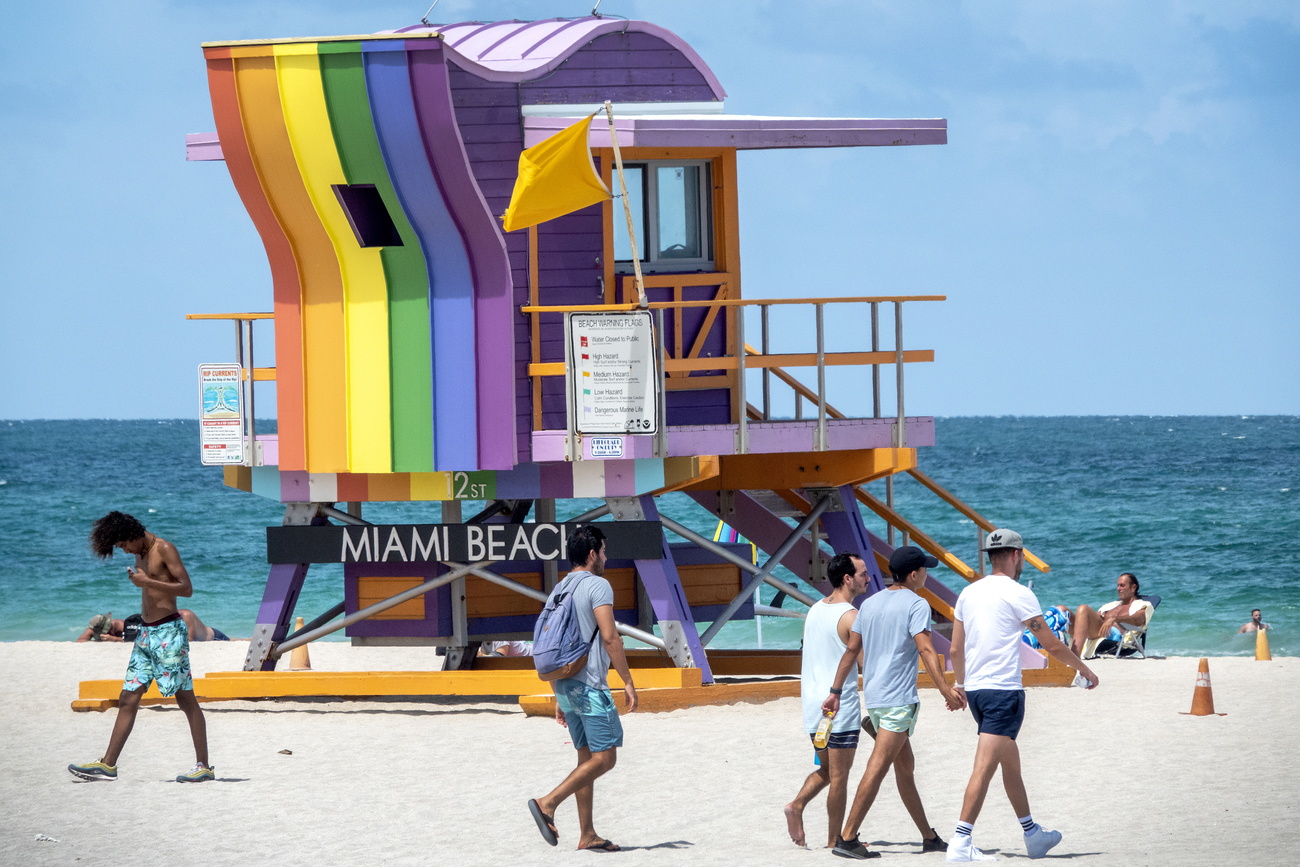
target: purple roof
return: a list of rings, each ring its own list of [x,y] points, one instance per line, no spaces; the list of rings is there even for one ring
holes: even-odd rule
[[[404,33],[436,31],[442,35],[450,59],[459,66],[486,80],[501,82],[516,82],[532,80],[554,70],[566,59],[592,40],[607,33],[638,32],[657,37],[683,54],[705,79],[719,101],[727,95],[703,59],[683,40],[671,31],[647,22],[589,16],[571,19],[558,18],[535,21],[465,22],[456,24],[408,27],[395,32]]]

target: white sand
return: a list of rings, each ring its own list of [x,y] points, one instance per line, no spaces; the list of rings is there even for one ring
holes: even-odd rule
[[[606,856],[571,850],[578,833],[572,801],[559,810],[560,848],[545,846],[525,808],[525,800],[549,790],[570,768],[574,757],[564,730],[549,719],[525,718],[513,700],[460,702],[278,701],[204,704],[218,782],[180,786],[171,779],[194,764],[185,718],[175,707],[142,709],[115,783],[76,781],[63,767],[100,757],[116,713],[72,713],[78,680],[121,676],[129,649],[119,645],[27,642],[0,644],[6,684],[0,723],[4,747],[0,778],[0,865],[304,864],[588,864]],[[1188,717],[1197,659],[1101,661],[1095,667],[1103,682],[1099,690],[1033,689],[1020,743],[1034,817],[1066,834],[1053,856],[1080,865],[1300,864],[1296,769],[1300,761],[1300,658],[1211,660],[1216,708],[1227,717]],[[826,850],[799,850],[788,841],[781,810],[810,768],[811,752],[800,729],[797,699],[628,717],[618,767],[596,785],[597,830],[630,850],[614,857],[617,864],[839,864]],[[934,690],[926,690],[916,741],[918,782],[931,820],[946,839],[951,833],[975,748],[974,726],[967,714],[945,713]],[[432,648],[353,648],[339,642],[310,648],[316,670],[436,669]],[[919,839],[888,780],[862,836],[885,855],[878,863],[919,863]],[[1024,863],[1019,827],[996,779],[975,833],[977,845]],[[245,643],[194,645],[195,673],[240,669]],[[819,841],[826,823],[823,800],[808,809],[809,840]],[[858,754],[852,786],[865,766],[866,749]]]

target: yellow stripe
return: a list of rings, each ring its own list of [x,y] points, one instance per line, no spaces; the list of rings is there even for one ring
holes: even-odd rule
[[[410,473],[410,501],[443,501],[453,499],[450,472],[433,472],[429,473]]]
[[[319,62],[314,43],[276,46],[277,68],[286,123],[300,172],[315,207],[333,243],[342,274],[345,302],[344,314],[346,357],[348,463],[350,472],[386,473],[392,469],[388,315],[387,289],[379,248],[361,248],[330,185],[347,183],[335,146],[322,85]]]

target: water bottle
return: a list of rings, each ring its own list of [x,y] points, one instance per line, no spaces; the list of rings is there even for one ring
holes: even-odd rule
[[[821,750],[827,747],[833,721],[834,713],[827,711],[819,722],[813,738],[813,744],[816,750]]]

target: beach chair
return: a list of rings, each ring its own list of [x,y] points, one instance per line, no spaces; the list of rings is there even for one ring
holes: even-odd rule
[[[1160,595],[1140,595],[1136,598],[1150,603],[1145,624],[1140,627],[1133,627],[1123,632],[1119,642],[1109,638],[1091,639],[1084,644],[1082,658],[1089,659],[1104,655],[1112,655],[1116,658],[1145,658],[1145,648],[1146,634],[1149,629],[1156,610],[1161,600]]]

